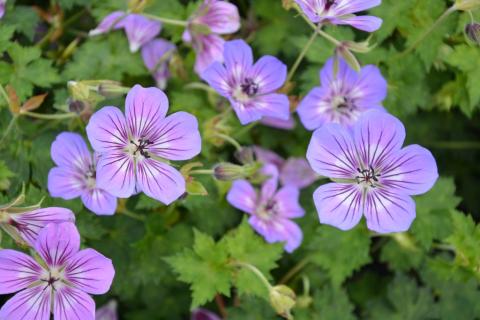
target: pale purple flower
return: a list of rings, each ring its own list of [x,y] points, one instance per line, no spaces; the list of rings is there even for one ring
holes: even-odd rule
[[[265,117],[260,120],[261,124],[278,129],[286,130],[290,130],[294,129],[296,124],[294,119],[291,115],[288,120],[276,119],[278,118]]]
[[[240,210],[250,214],[249,222],[253,229],[264,237],[268,243],[285,242],[285,251],[292,252],[301,244],[303,236],[300,227],[289,219],[302,217],[304,212],[299,203],[299,189],[292,186],[285,186],[277,191],[278,181],[278,169],[273,165],[267,165],[262,169],[262,173],[271,177],[263,183],[260,192],[257,192],[251,184],[245,180],[238,180],[234,182],[227,196],[227,200],[231,205]]]
[[[4,16],[5,12],[6,2],[6,0],[0,0],[0,19]]]
[[[283,94],[273,93],[283,85],[286,79],[287,71],[286,65],[273,56],[265,56],[260,59],[254,64],[252,50],[243,40],[233,40],[225,43],[223,55],[225,63],[215,62],[202,74],[202,78],[221,95],[228,98],[242,125],[262,119],[264,117],[277,118],[283,120],[288,120],[290,116],[289,105],[289,101],[287,95]]]
[[[143,60],[145,65],[152,74],[156,82],[157,86],[161,89],[165,89],[167,81],[170,77],[169,64],[171,60],[176,49],[176,46],[172,43],[168,41],[161,39],[154,39],[142,47],[141,52]]]
[[[68,209],[57,207],[51,207],[47,208],[41,208],[30,211],[23,212],[23,210],[14,210],[17,208],[13,208],[4,210],[0,209],[0,227],[12,237],[15,241],[24,242],[33,247],[37,239],[39,232],[47,225],[50,223],[75,222],[75,217],[73,212]]]
[[[118,320],[117,307],[117,302],[112,300],[110,302],[99,309],[97,309],[95,316],[95,320]]]
[[[128,93],[125,104],[125,116],[118,108],[109,106],[102,108],[92,116],[86,129],[88,137],[95,151],[100,154],[97,166],[97,182],[99,186],[109,190],[114,195],[120,197],[127,197],[142,191],[147,195],[167,205],[179,198],[185,191],[185,180],[179,171],[169,165],[169,160],[189,160],[201,152],[201,140],[199,132],[197,119],[191,114],[184,112],[179,112],[166,116],[169,106],[168,98],[159,88],[146,88],[136,85]]]
[[[139,14],[129,14],[119,11],[115,11],[105,17],[96,28],[89,32],[89,36],[96,36],[111,31],[111,30],[124,29],[128,39],[131,52],[136,52],[144,45],[156,37],[160,33],[162,25],[159,21],[149,19]]]
[[[221,320],[221,318],[219,316],[212,312],[206,309],[200,308],[193,310],[191,314],[191,320]]]
[[[387,83],[376,66],[370,65],[365,66],[358,72],[354,71],[343,59],[338,58],[337,71],[335,74],[335,58],[331,58],[326,63],[320,73],[321,86],[313,89],[308,93],[300,103],[297,109],[297,112],[303,125],[309,130],[314,130],[327,123],[339,123],[347,126],[351,126],[356,122],[363,112],[374,109],[383,111],[382,102],[385,98],[387,94]]]
[[[364,31],[371,32],[375,31],[381,27],[382,19],[372,16],[357,16],[355,13],[367,10],[381,4],[381,0],[295,0],[307,17],[314,23],[329,23],[337,25],[350,25],[353,27]]]
[[[281,157],[272,151],[255,146],[254,149],[256,160],[266,165],[270,164],[276,166],[279,172],[279,177],[281,184],[285,186],[288,185],[301,189],[309,186],[318,179],[318,175],[313,171],[305,158],[295,157],[291,157],[286,160]]]
[[[24,253],[10,249],[0,250],[0,294],[18,293],[5,303],[0,311],[0,319],[17,320],[49,320],[52,312],[54,320],[95,320],[95,302],[88,294],[104,294],[110,289],[115,273],[111,260],[92,249],[80,250],[80,236],[74,224],[70,223],[55,224],[51,223],[41,230],[35,245],[35,250],[41,262],[37,261]]]
[[[48,176],[48,189],[52,197],[59,197],[68,200],[80,197],[84,205],[90,210],[98,215],[114,215],[117,205],[117,198],[107,191],[109,189],[98,187],[96,165],[97,167],[98,156],[91,154],[82,136],[76,133],[68,132],[63,132],[57,136],[51,147],[51,158],[57,166],[51,169]]]
[[[313,196],[321,223],[328,224],[343,230],[348,230],[355,226],[364,214],[369,229],[381,233],[400,232],[408,230],[415,217],[415,203],[411,196],[427,192],[434,184],[438,177],[436,162],[429,150],[417,145],[412,145],[402,148],[405,137],[405,128],[399,120],[385,112],[369,111],[361,117],[351,130],[338,124],[327,124],[315,131],[307,151],[307,158],[314,170],[321,175],[331,178],[334,182],[323,185],[316,190]]]
[[[237,7],[229,2],[217,0],[204,0],[196,12],[189,18],[188,25],[182,37],[185,43],[191,43],[197,55],[195,66],[195,71],[200,74],[215,61],[223,62],[223,46],[225,41],[218,35],[235,33],[240,27],[240,18]]]

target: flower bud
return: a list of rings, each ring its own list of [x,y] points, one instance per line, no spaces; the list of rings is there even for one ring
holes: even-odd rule
[[[90,95],[90,91],[89,86],[83,83],[84,82],[72,81],[68,81],[67,86],[71,96],[76,100],[88,100],[88,99]]]
[[[122,96],[126,93],[127,93],[130,88],[123,87],[120,82],[108,80],[104,80],[99,83],[99,84],[96,91],[97,93],[106,98],[114,98]]]
[[[86,108],[86,102],[85,102],[78,100],[69,99],[68,102],[68,108],[70,112],[75,112],[73,113],[81,114]]]
[[[230,163],[220,163],[214,167],[214,176],[217,180],[224,181],[232,181],[245,178],[245,171],[243,166],[237,165]]]
[[[476,23],[470,23],[465,26],[465,35],[466,33],[468,39],[478,45],[480,45],[480,24],[475,22]]]
[[[350,50],[350,49],[345,46],[339,46],[341,47],[337,47],[336,54],[342,57],[355,71],[359,72],[361,68],[361,67],[358,61],[355,56]],[[337,69],[338,71],[338,66]]]
[[[147,5],[149,1],[147,0],[129,0],[128,3],[128,8],[131,12],[136,13],[141,13]]]
[[[284,285],[278,285],[271,288],[269,294],[270,304],[278,314],[288,319],[292,319],[291,313],[291,309],[295,306],[296,302],[296,296],[293,290],[288,287]]]
[[[242,147],[241,150],[239,150],[235,152],[235,156],[238,161],[243,164],[247,164],[255,162],[254,161],[254,152],[253,148],[249,147]]]
[[[458,10],[465,11],[473,10],[477,8],[480,8],[480,0],[457,0],[454,6],[454,8]]]
[[[409,235],[407,233],[401,232],[403,233],[394,233],[392,236],[399,245],[403,248],[410,251],[415,251],[418,249],[413,238]]]

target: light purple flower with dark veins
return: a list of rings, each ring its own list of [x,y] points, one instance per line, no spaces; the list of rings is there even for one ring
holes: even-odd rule
[[[227,196],[228,202],[234,207],[251,215],[248,221],[252,227],[270,243],[281,242],[285,242],[285,251],[292,252],[301,244],[303,236],[301,230],[298,225],[289,219],[303,217],[304,212],[299,203],[299,189],[292,186],[285,186],[277,191],[278,181],[278,169],[273,165],[267,165],[262,170],[263,173],[271,178],[264,182],[259,194],[247,180],[238,180],[234,182]]]
[[[335,58],[331,58],[326,63],[320,73],[321,86],[311,90],[300,103],[298,107],[297,112],[303,125],[309,130],[314,130],[326,123],[338,123],[348,126],[352,126],[358,119],[363,112],[374,109],[383,111],[382,102],[385,98],[387,94],[387,83],[376,66],[370,65],[365,66],[358,72],[352,69],[343,59],[339,58],[337,73],[335,73]]]
[[[381,233],[400,232],[408,230],[415,217],[415,203],[411,196],[422,194],[431,189],[438,177],[436,162],[429,150],[417,145],[412,145],[402,148],[405,137],[405,128],[399,120],[384,112],[370,111],[361,116],[352,131],[338,124],[327,124],[314,132],[307,153],[307,158],[314,170],[321,175],[331,178],[334,182],[323,185],[316,190],[313,196],[321,223],[328,224],[343,230],[348,230],[355,226],[364,214],[369,229]]]
[[[160,33],[162,25],[159,21],[149,19],[139,14],[129,14],[119,11],[115,11],[105,17],[96,28],[90,31],[88,35],[93,36],[103,34],[112,30],[124,29],[128,39],[131,52],[136,52],[144,45],[156,37]]]
[[[117,302],[112,300],[107,304],[102,307],[96,311],[95,320],[118,320],[117,307]]]
[[[195,71],[200,74],[215,61],[223,62],[222,57],[224,40],[218,35],[235,33],[240,27],[240,18],[237,7],[229,2],[217,0],[205,0],[196,11],[189,19],[188,25],[182,37],[185,43],[191,43],[197,54],[195,66]]]
[[[109,190],[114,195],[120,197],[127,197],[142,191],[147,195],[167,205],[179,198],[185,191],[185,180],[179,171],[173,168],[168,161],[189,160],[201,152],[201,141],[197,119],[191,114],[184,112],[179,112],[166,116],[169,106],[168,98],[159,88],[144,88],[136,84],[128,93],[125,104],[125,116],[118,108],[109,106],[101,109],[92,116],[86,129],[88,137],[93,147],[100,155],[97,165],[97,182],[99,186]]]
[[[15,210],[0,210],[0,227],[12,237],[15,241],[22,242],[26,242],[29,246],[33,247],[37,239],[39,232],[47,225],[50,223],[75,222],[75,217],[72,211],[68,209],[57,207],[50,207],[48,208],[40,208],[35,210],[24,212],[9,212]]]
[[[156,82],[157,86],[161,89],[165,89],[166,87],[167,81],[170,77],[169,64],[171,60],[176,49],[176,46],[172,43],[163,39],[154,39],[142,47],[141,52],[143,60],[145,65],[152,74]]]
[[[0,19],[4,16],[5,12],[6,2],[6,0],[0,0]]]
[[[192,311],[191,316],[191,320],[221,320],[221,318],[219,316],[212,312],[206,309],[200,308],[199,308]]]
[[[19,320],[49,320],[52,312],[54,320],[95,320],[95,302],[88,294],[103,294],[109,291],[115,272],[111,260],[92,249],[80,250],[80,236],[74,224],[69,222],[60,224],[49,224],[40,232],[35,246],[35,250],[42,261],[38,262],[31,257],[21,252],[8,249],[0,250],[0,294],[18,293],[5,303],[0,311],[0,319]]]
[[[51,157],[57,166],[51,169],[48,176],[48,189],[52,197],[59,197],[68,200],[81,197],[83,204],[90,210],[98,215],[114,215],[117,205],[117,198],[107,191],[108,188],[99,188],[97,181],[97,172],[96,167],[98,159],[97,155],[92,156],[82,136],[76,133],[68,132],[63,132],[57,136],[51,147]]]
[[[281,61],[272,56],[265,56],[260,59],[254,64],[252,50],[243,40],[233,40],[225,43],[223,55],[225,63],[215,62],[201,75],[203,79],[221,95],[228,98],[242,125],[262,119],[264,117],[277,118],[283,120],[288,120],[290,116],[288,97],[284,94],[274,93],[285,83],[287,72],[287,68]]]
[[[371,32],[378,30],[382,23],[382,19],[372,16],[356,16],[355,13],[367,10],[381,4],[381,0],[295,0],[307,17],[314,23],[329,23],[337,25],[350,25],[353,27],[364,31]]]

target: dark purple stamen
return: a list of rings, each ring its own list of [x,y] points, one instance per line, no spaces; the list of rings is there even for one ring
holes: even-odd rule
[[[336,0],[327,0],[325,4],[325,10],[328,10],[335,4]]]
[[[253,81],[253,79],[247,77],[241,85],[242,92],[249,96],[253,96],[257,93],[259,88],[258,84]]]
[[[152,142],[149,140],[144,138],[140,138],[138,142],[138,145],[132,140],[129,142],[136,146],[136,149],[133,154],[134,154],[135,156],[138,151],[142,156],[146,158],[151,158],[146,150],[146,149]]]
[[[364,183],[368,184],[375,189],[376,185],[376,184],[379,180],[378,179],[381,175],[375,172],[375,171],[371,165],[369,169],[363,169],[357,168],[357,170],[360,174],[361,175],[355,177],[357,184]]]

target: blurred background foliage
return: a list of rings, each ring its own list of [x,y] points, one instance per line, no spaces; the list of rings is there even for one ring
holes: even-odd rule
[[[442,178],[428,194],[417,197],[417,217],[408,233],[386,236],[374,236],[362,225],[347,233],[319,224],[311,197],[316,185],[302,192],[302,202],[307,214],[300,221],[305,236],[302,246],[291,255],[282,252],[281,246],[267,244],[242,221],[242,214],[229,206],[225,199],[228,183],[215,182],[211,177],[200,178],[209,193],[207,197],[191,196],[167,208],[143,195],[134,197],[121,204],[123,211],[133,212],[141,217],[139,221],[121,213],[111,217],[97,217],[83,208],[80,200],[68,201],[49,198],[46,186],[48,172],[53,165],[49,155],[50,144],[59,132],[69,130],[84,133],[86,119],[44,120],[13,116],[4,100],[0,100],[0,187],[3,204],[19,193],[22,185],[27,185],[27,203],[34,203],[45,197],[43,206],[65,206],[75,211],[83,241],[113,259],[117,274],[112,290],[107,296],[97,297],[98,307],[111,299],[118,300],[121,319],[187,319],[191,308],[202,305],[218,313],[225,307],[229,319],[277,319],[268,301],[268,293],[255,276],[244,270],[232,273],[227,262],[236,259],[254,264],[274,283],[286,283],[297,293],[297,304],[293,311],[296,319],[480,319],[480,271],[480,228],[475,224],[480,218],[479,188],[480,174],[480,48],[466,41],[463,28],[471,19],[468,13],[454,12],[412,53],[402,54],[453,2],[445,0],[383,0],[382,5],[369,12],[384,19],[383,26],[369,41],[377,46],[369,53],[356,55],[361,64],[374,64],[380,67],[389,84],[389,95],[384,106],[407,126],[407,143],[423,144],[434,152]],[[120,31],[89,39],[87,32],[112,10],[126,10],[128,4],[122,0],[78,0],[18,1],[8,0],[6,16],[0,22],[0,84],[12,86],[21,103],[35,95],[49,93],[44,102],[36,111],[45,114],[68,111],[67,80],[119,80],[125,86],[154,84],[139,55],[129,53],[127,41]],[[294,11],[287,11],[280,0],[235,0],[242,16],[242,28],[233,38],[244,38],[253,46],[256,55],[271,54],[291,65],[310,37],[311,29]],[[194,53],[181,42],[182,27],[165,25],[160,36],[177,43],[180,51],[171,66],[174,74],[166,91],[171,103],[171,111],[185,110],[197,116],[204,132],[210,128],[211,120],[224,106],[222,102],[200,90],[185,88],[187,83],[200,81],[193,71]],[[286,156],[304,156],[311,134],[298,125],[293,132],[257,126],[247,132],[232,118],[229,132],[244,145],[257,144]],[[291,100],[301,97],[318,84],[318,71],[334,51],[333,46],[322,38],[317,38],[295,77]],[[145,11],[158,16],[185,20],[196,7],[196,2],[175,0],[151,0]],[[198,158],[207,168],[221,161],[233,160],[234,148],[204,140],[202,155]],[[326,31],[338,39],[362,41],[369,35],[344,27],[327,27]],[[123,97],[104,101],[93,107],[112,104],[123,108]],[[4,235],[1,244],[3,248],[16,246]],[[480,21],[480,10],[471,13]]]

